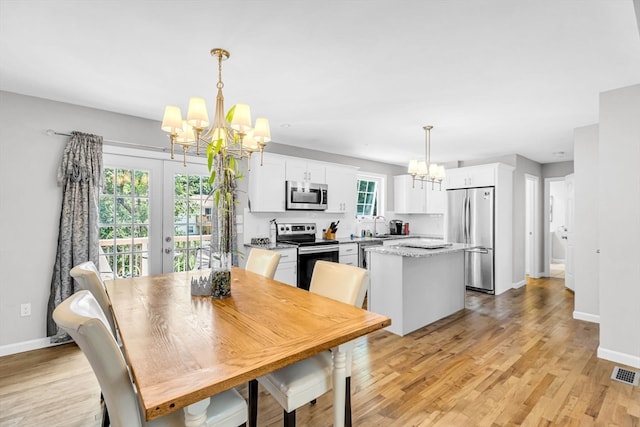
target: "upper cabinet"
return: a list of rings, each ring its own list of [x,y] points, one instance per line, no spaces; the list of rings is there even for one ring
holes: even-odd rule
[[[249,181],[248,196],[249,194],[249,207],[252,212],[285,212],[285,158],[267,153],[263,153],[263,166],[260,165],[260,156],[255,154],[251,156],[250,162]]]
[[[324,164],[303,159],[287,158],[286,163],[286,180],[291,181],[302,181],[325,184],[326,182],[326,173]]]
[[[289,180],[298,182],[303,181],[328,185],[328,206],[326,212],[333,213],[355,212],[357,195],[356,190],[356,167],[283,156],[269,153],[263,153],[263,166],[260,166],[260,155],[252,155],[250,164],[248,193],[249,199],[249,207],[252,212],[285,212],[285,182]]]
[[[327,165],[325,169],[326,175],[326,183],[328,186],[328,206],[326,212],[331,213],[351,212],[355,213],[356,208],[357,188],[357,178],[356,176],[357,168],[348,166],[331,165]]]
[[[494,186],[496,182],[496,168],[494,163],[489,165],[483,165],[459,168],[451,169],[447,169],[444,182],[446,189],[467,188],[491,186]]]
[[[411,175],[400,175],[394,177],[394,205],[395,213],[406,214],[443,214],[445,206],[445,192],[443,187],[441,190],[439,185],[417,181],[414,183]]]

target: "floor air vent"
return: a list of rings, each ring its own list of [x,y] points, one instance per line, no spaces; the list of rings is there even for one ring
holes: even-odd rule
[[[637,372],[632,371],[621,368],[616,366],[613,371],[611,378],[618,381],[635,386],[638,386],[639,382],[639,376]]]

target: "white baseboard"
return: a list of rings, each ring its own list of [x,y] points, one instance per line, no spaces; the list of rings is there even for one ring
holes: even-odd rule
[[[40,338],[33,340],[20,342],[6,345],[0,346],[0,357],[44,348],[62,344],[64,343],[51,343],[49,338]]]
[[[599,345],[597,352],[597,356],[600,358],[629,366],[636,368],[640,368],[640,356],[637,356],[619,352],[603,348]]]
[[[587,313],[575,311],[573,313],[573,318],[577,320],[580,320],[599,324],[600,322],[600,316],[598,315]]]
[[[526,279],[525,279],[511,285],[513,289],[517,289],[522,287],[526,285]]]

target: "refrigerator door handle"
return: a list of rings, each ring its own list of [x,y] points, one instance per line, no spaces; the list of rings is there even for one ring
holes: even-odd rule
[[[464,205],[464,210],[465,232],[465,243],[470,243],[471,230],[470,217],[470,197],[468,194],[465,198]]]
[[[484,248],[475,248],[477,249],[473,249],[465,250],[465,252],[472,253],[488,254],[489,252],[489,250]]]

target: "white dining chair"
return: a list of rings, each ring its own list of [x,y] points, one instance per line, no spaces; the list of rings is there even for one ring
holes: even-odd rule
[[[107,319],[112,332],[117,339],[116,327],[111,308],[111,303],[106,291],[106,287],[100,276],[100,274],[92,261],[87,261],[74,266],[70,271],[70,275],[74,278],[80,289],[90,291],[100,306]]]
[[[249,419],[252,426],[257,425],[257,408],[258,392],[257,388],[259,382],[268,391],[283,408],[285,427],[295,427],[295,413],[296,409],[309,402],[315,403],[316,399],[332,389],[333,377],[333,364],[331,352],[325,351],[254,380],[249,385]],[[368,274],[367,270],[354,266],[324,261],[317,261],[314,268],[309,291],[339,301],[361,307],[364,299]],[[345,426],[351,426],[351,414],[350,387],[351,365],[354,342],[349,342],[341,346],[341,351],[346,351]]]
[[[92,293],[82,289],[65,300],[54,309],[53,318],[57,325],[71,336],[86,356],[98,380],[109,411],[111,426],[115,427],[164,426],[185,426],[185,412],[189,412],[189,406],[183,411],[176,411],[149,422],[145,422],[134,386],[131,380],[126,362],[115,340],[107,319]],[[246,402],[234,388],[211,397],[207,413],[206,426],[236,427],[247,423],[247,409]]]
[[[281,257],[281,253],[277,251],[268,250],[257,248],[252,248],[247,259],[245,267],[246,270],[262,275],[271,279],[273,279]]]

